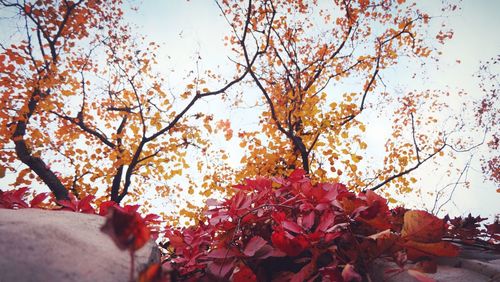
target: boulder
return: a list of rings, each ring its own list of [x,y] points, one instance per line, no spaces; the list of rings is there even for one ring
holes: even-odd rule
[[[0,281],[129,281],[130,263],[130,257],[128,252],[119,250],[109,236],[101,232],[100,229],[106,219],[100,216],[66,211],[55,211],[36,209],[22,209],[16,210],[0,209]],[[160,255],[155,243],[151,241],[135,253],[135,260],[136,274],[151,262],[158,262]]]
[[[438,281],[469,282],[500,282],[500,252],[484,249],[480,247],[460,246],[461,250],[458,257],[442,258],[437,258],[437,272],[432,274],[424,274],[428,277]],[[418,280],[404,271],[397,273],[387,273],[387,269],[399,269],[395,263],[381,259],[377,259],[374,263],[371,274],[372,281],[399,282],[417,282]],[[408,263],[405,269],[410,269],[416,266]]]

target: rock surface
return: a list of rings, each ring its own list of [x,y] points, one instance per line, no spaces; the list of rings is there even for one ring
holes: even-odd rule
[[[500,282],[500,253],[492,251],[488,251],[477,248],[461,246],[461,251],[458,257],[446,258],[441,258],[437,260],[438,264],[437,272],[432,274],[425,274],[426,276],[438,281],[469,282]],[[417,282],[418,280],[405,271],[395,274],[387,274],[386,269],[397,269],[398,267],[394,263],[381,260],[377,260],[372,270],[372,276],[373,281],[397,282]],[[411,264],[406,268],[412,268]]]
[[[119,250],[112,241],[110,237],[99,230],[103,224],[106,218],[100,216],[64,211],[52,211],[36,209],[22,209],[18,210],[0,209],[0,281],[111,281],[129,281],[130,257],[128,252]],[[136,273],[150,262],[159,260],[159,254],[155,245],[152,241],[136,252]]]

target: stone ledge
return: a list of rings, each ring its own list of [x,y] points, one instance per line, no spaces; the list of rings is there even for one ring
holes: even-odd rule
[[[100,227],[104,224],[105,218],[100,216],[66,211],[53,211],[37,209],[22,209],[18,210],[0,209],[0,281],[129,281],[130,259],[128,252],[119,250],[112,241],[110,237],[100,231]],[[136,252],[136,273],[151,261],[159,262],[159,252],[154,242],[152,241]]]

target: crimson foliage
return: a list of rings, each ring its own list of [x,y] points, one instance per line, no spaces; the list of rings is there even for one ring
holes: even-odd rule
[[[424,211],[410,211],[400,207],[390,210],[386,200],[371,191],[355,194],[341,184],[322,183],[314,184],[307,178],[303,170],[296,170],[287,179],[281,178],[246,180],[245,184],[235,186],[237,194],[221,202],[209,199],[204,217],[197,225],[185,228],[168,227],[165,234],[168,241],[165,260],[168,268],[175,271],[178,279],[192,281],[225,281],[361,281],[377,258],[388,258],[397,263],[403,272],[407,260],[420,261],[420,268],[408,272],[419,280],[426,278],[424,272],[436,272],[436,266],[433,259],[439,256],[457,256],[458,246],[443,240],[447,234],[449,225],[444,221]]]
[[[36,208],[40,206],[44,200],[48,197],[48,193],[41,193],[37,195],[31,200],[29,204],[25,201],[25,195],[29,188],[25,187],[18,189],[4,192],[0,190],[0,208],[12,209],[29,208]]]

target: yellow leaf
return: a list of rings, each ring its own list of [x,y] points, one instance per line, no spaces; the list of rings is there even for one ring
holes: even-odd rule
[[[362,156],[354,155],[352,155],[352,160],[356,163],[358,163],[361,159],[362,161]]]
[[[367,144],[365,142],[361,142],[360,144],[360,148],[362,149],[366,149],[367,148]]]

